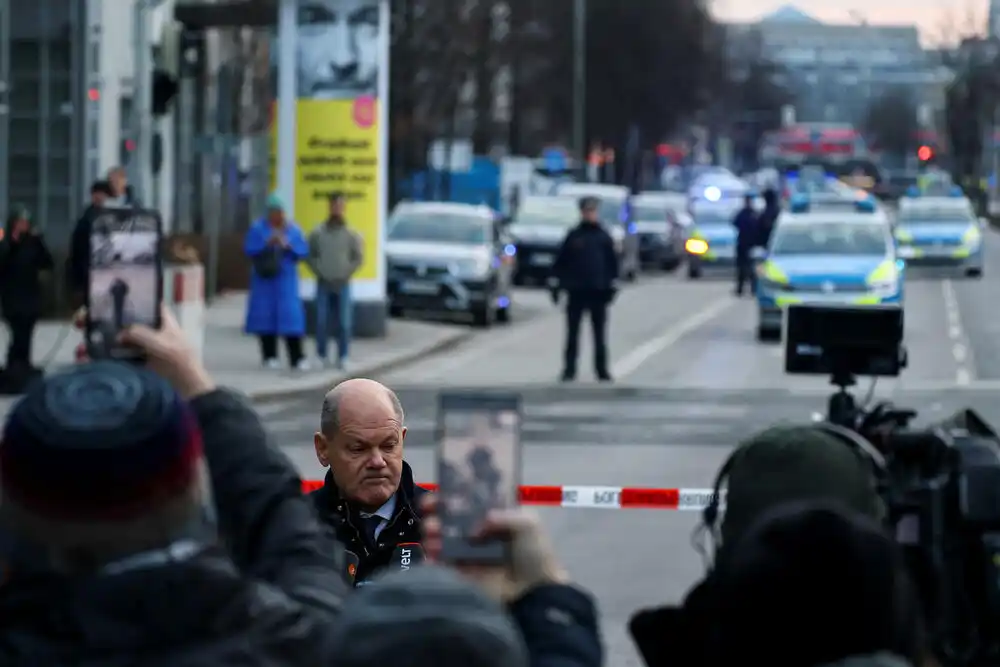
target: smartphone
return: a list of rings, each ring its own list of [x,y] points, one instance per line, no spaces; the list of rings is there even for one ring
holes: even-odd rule
[[[442,529],[442,561],[498,564],[508,559],[507,544],[500,542],[485,542],[475,539],[474,533],[491,510],[515,507],[518,503],[521,472],[521,400],[518,394],[492,394],[469,392],[444,392],[439,397],[438,432],[438,513]]]
[[[163,268],[160,250],[163,235],[161,218],[158,211],[134,208],[106,208],[98,210],[92,222],[86,303],[87,311],[86,336],[88,353],[92,359],[108,359],[128,361],[143,361],[142,351],[119,342],[120,331],[133,324],[142,324],[155,328],[161,327],[160,311],[163,289]]]

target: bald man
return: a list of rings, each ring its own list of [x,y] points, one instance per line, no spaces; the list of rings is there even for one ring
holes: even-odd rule
[[[318,462],[329,469],[322,487],[311,494],[321,518],[333,527],[340,542],[359,559],[353,581],[360,584],[393,561],[393,553],[399,544],[421,542],[419,499],[426,491],[415,485],[410,467],[403,459],[403,448],[406,432],[402,405],[394,392],[384,385],[370,379],[350,379],[336,386],[324,397],[319,430],[313,437]]]

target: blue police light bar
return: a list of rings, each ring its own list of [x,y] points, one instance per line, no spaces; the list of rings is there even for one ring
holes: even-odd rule
[[[876,206],[875,201],[871,198],[865,198],[867,199],[858,200],[855,205],[858,212],[865,213],[876,213]]]
[[[909,187],[906,192],[906,197],[920,197],[921,193],[920,188],[914,185]]]
[[[950,191],[950,196],[956,198],[964,197],[964,193],[960,186],[953,186]]]
[[[797,193],[791,197],[790,204],[790,210],[794,213],[803,213],[808,211],[810,206],[810,201],[809,197],[802,193]]]

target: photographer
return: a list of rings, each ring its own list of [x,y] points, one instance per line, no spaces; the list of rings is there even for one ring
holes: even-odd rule
[[[458,565],[452,570],[436,565],[420,565],[414,571],[389,575],[375,585],[359,589],[352,601],[351,610],[333,632],[338,667],[368,667],[381,664],[405,667],[598,667],[604,663],[594,600],[570,584],[568,575],[557,561],[536,517],[519,509],[492,514],[478,536],[509,542],[510,560],[508,566]],[[436,499],[430,495],[424,499],[424,544],[429,561],[438,561],[441,551],[441,524],[435,514]]]
[[[0,664],[11,667],[51,665],[182,665],[194,667],[335,664],[326,643],[346,589],[341,576],[343,552],[318,522],[291,463],[269,442],[258,417],[241,396],[217,388],[191,351],[176,321],[164,308],[162,331],[136,326],[128,329],[124,340],[146,352],[149,369],[109,362],[87,363],[51,377],[33,387],[12,410],[0,446],[0,528],[13,553],[10,576],[0,593]],[[15,560],[19,546],[45,559],[31,563]]]
[[[707,667],[714,664],[708,654],[712,644],[712,624],[717,613],[716,602],[710,591],[714,573],[730,558],[751,526],[763,516],[781,506],[799,501],[826,501],[835,503],[875,520],[881,516],[881,505],[870,467],[857,453],[831,435],[811,425],[773,427],[760,432],[738,446],[719,470],[715,489],[726,494],[724,515],[719,506],[706,512],[696,537],[711,538],[711,552],[702,554],[714,564],[688,594],[681,606],[668,606],[638,611],[630,621],[629,629],[647,667]],[[700,551],[706,548],[699,542]]]
[[[880,523],[832,502],[790,503],[766,514],[746,532],[728,559],[713,576],[711,597],[719,602],[713,616],[709,663],[717,665],[764,664],[774,667],[811,667],[853,658],[871,666],[922,665],[927,655],[921,626],[920,611],[899,547]]]

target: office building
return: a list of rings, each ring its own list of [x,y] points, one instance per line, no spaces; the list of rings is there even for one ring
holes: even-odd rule
[[[898,85],[912,90],[917,102],[935,109],[943,105],[944,86],[950,79],[950,72],[920,45],[918,29],[913,25],[871,25],[860,18],[853,24],[835,24],[825,23],[787,5],[753,23],[727,25],[728,42],[733,62],[746,61],[758,54],[782,67],[781,82],[797,96],[796,110],[798,121],[856,123],[863,118],[870,101],[883,91]]]

